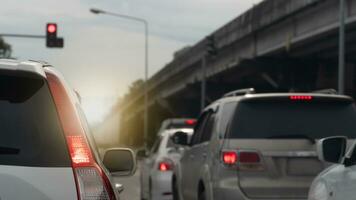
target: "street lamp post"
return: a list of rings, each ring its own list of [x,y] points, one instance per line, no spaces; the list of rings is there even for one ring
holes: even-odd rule
[[[345,92],[345,0],[340,0],[339,17],[340,22],[339,35],[339,58],[338,77],[338,88],[339,94],[344,94]]]
[[[147,150],[148,129],[149,122],[148,111],[148,82],[147,84],[148,78],[148,67],[149,57],[148,53],[149,45],[148,41],[149,37],[149,29],[147,20],[140,18],[127,15],[120,14],[111,12],[109,12],[102,10],[93,8],[89,10],[94,14],[104,14],[113,16],[127,19],[142,23],[143,23],[145,30],[145,67],[144,82],[145,80],[144,87],[144,145]]]

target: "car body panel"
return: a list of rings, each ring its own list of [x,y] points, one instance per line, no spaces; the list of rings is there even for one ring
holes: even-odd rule
[[[3,200],[26,199],[47,200],[60,200],[64,199],[69,200],[77,200],[77,195],[76,186],[74,181],[74,177],[72,168],[56,168],[34,167],[10,166],[0,165],[0,198]]]
[[[316,152],[316,146],[307,140],[300,140],[296,139],[290,140],[274,140],[252,139],[229,139],[227,145],[228,143],[227,149],[234,149],[258,151],[260,155],[263,169],[259,171],[255,171],[239,169],[238,173],[238,177],[239,186],[248,198],[307,198],[308,190],[314,177],[326,167],[318,160]]]

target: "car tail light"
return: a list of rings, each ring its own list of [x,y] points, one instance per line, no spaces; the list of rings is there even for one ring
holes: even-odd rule
[[[75,172],[77,180],[77,185],[79,192],[80,200],[90,200],[95,199],[106,200],[110,200],[109,194],[105,186],[104,186],[102,178],[98,171],[95,167],[78,167],[80,168],[75,168]]]
[[[158,170],[162,172],[168,171],[172,171],[174,166],[173,161],[168,158],[166,158],[164,159],[158,163]]]
[[[173,170],[171,168],[171,164],[167,162],[160,162],[159,165],[159,171],[168,171]]]
[[[260,161],[260,157],[258,153],[256,152],[240,152],[239,155],[239,162],[242,163],[259,163]]]
[[[57,110],[63,129],[66,139],[76,183],[78,198],[80,200],[115,200],[115,194],[107,176],[95,161],[88,142],[75,106],[74,100],[67,91],[70,91],[57,76],[55,73],[47,69],[45,69],[48,82]]]
[[[311,101],[313,98],[313,96],[303,95],[295,95],[288,97],[291,99],[289,100],[298,101]]]
[[[189,120],[185,120],[185,124],[188,125],[192,125],[192,126],[196,125],[197,122],[196,119],[187,119]]]
[[[264,166],[261,160],[260,154],[256,151],[232,150],[227,150],[222,152],[222,161],[225,166],[243,171],[260,171],[264,169]]]
[[[229,165],[234,165],[236,164],[238,160],[238,156],[236,152],[232,151],[226,151],[222,153],[222,159],[224,163],[224,164]]]

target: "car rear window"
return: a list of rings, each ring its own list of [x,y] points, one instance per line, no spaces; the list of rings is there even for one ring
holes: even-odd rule
[[[0,126],[1,133],[0,140],[0,165],[32,166],[45,167],[70,167],[70,161],[64,138],[57,115],[56,109],[46,82],[41,78],[29,76],[7,75],[2,72],[0,75]]]
[[[181,122],[172,122],[168,125],[166,129],[179,129],[190,128],[194,128],[194,125],[190,124],[188,124],[184,121],[179,121]]]
[[[356,112],[354,104],[343,102],[325,103],[327,102],[240,102],[237,107],[227,137],[232,138],[305,138],[316,139],[331,136],[340,135],[344,135],[354,139],[356,135]]]

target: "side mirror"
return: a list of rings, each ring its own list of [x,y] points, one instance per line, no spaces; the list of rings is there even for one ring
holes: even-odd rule
[[[188,144],[188,134],[184,132],[180,131],[179,131],[175,133],[170,137],[170,138],[174,144],[185,146],[189,145]]]
[[[347,141],[347,137],[341,136],[335,136],[337,137],[332,137],[321,139],[317,144],[317,150],[318,156],[321,161],[333,163],[342,163],[344,157],[346,153]]]
[[[103,163],[105,166],[113,176],[129,176],[134,174],[136,170],[136,160],[133,151],[129,149],[125,148],[113,148],[107,150],[104,155]]]

